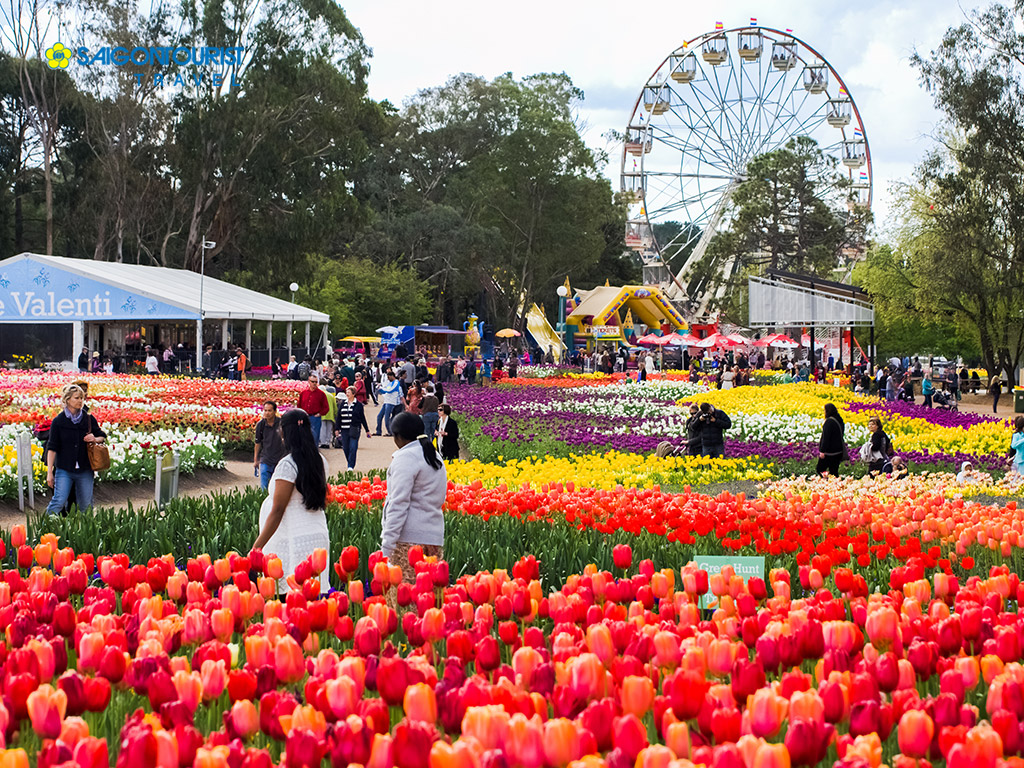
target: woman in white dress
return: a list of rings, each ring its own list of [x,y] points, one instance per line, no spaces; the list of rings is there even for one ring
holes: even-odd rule
[[[330,544],[325,511],[328,463],[319,452],[312,436],[309,415],[302,409],[292,408],[281,417],[281,427],[286,455],[278,462],[268,486],[269,494],[261,506],[259,518],[259,534],[252,547],[262,549],[266,555],[275,554],[281,559],[285,578],[279,581],[279,592],[287,591],[286,578],[294,573],[296,566],[312,554],[317,547],[329,550]]]

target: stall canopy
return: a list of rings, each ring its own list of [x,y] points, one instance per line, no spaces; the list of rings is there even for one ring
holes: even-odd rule
[[[200,285],[202,281],[202,315],[206,319],[328,323],[329,315],[299,305],[187,270],[23,253],[0,262],[0,322],[33,322],[198,320],[200,313]]]

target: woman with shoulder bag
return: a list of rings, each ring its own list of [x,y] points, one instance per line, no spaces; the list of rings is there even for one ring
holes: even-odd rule
[[[54,494],[46,509],[47,514],[57,514],[64,508],[73,485],[75,491],[78,510],[86,510],[92,507],[94,476],[93,465],[90,461],[89,445],[102,443],[106,437],[95,418],[84,408],[85,394],[81,387],[69,384],[62,393],[63,411],[54,418],[51,424],[46,451],[47,485],[54,489]],[[103,448],[103,452],[106,456],[106,466],[109,467],[109,456]]]
[[[824,407],[825,419],[819,444],[819,458],[816,469],[818,475],[827,474],[834,477],[838,477],[841,462],[846,458],[845,433],[845,424],[836,407],[833,403],[827,403]]]

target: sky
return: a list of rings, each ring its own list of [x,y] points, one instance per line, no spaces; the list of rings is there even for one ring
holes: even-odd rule
[[[343,6],[373,52],[369,82],[370,97],[400,104],[421,89],[441,84],[454,74],[465,72],[492,78],[509,71],[517,78],[540,72],[565,72],[586,95],[580,109],[588,145],[609,149],[613,159],[606,171],[618,189],[618,150],[612,152],[602,135],[610,129],[623,131],[642,86],[665,57],[685,41],[713,29],[716,21],[723,21],[726,29],[745,25],[753,15],[761,26],[788,29],[822,54],[842,76],[861,112],[873,158],[876,234],[883,238],[890,221],[891,184],[910,178],[917,164],[931,147],[940,119],[909,61],[915,50],[925,55],[937,47],[946,29],[964,22],[966,12],[979,5],[971,0],[836,1],[772,0],[750,3],[722,0],[717,3],[667,2],[627,3],[602,0],[521,0],[513,3],[387,0],[356,0]]]

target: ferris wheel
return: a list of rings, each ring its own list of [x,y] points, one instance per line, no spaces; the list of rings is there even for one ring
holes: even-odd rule
[[[822,189],[832,204],[860,214],[870,209],[873,191],[871,158],[866,131],[854,101],[841,76],[824,57],[791,32],[758,26],[755,18],[746,26],[726,30],[721,22],[714,30],[688,41],[664,59],[643,87],[627,126],[621,166],[621,186],[630,203],[625,243],[643,259],[645,284],[660,284],[671,299],[687,303],[691,316],[706,317],[711,300],[723,298],[726,279],[740,268],[737,256],[719,257],[720,263],[704,263],[710,241],[729,224],[731,195],[745,179],[748,165],[755,157],[782,148],[797,137],[810,137],[837,169],[831,178],[843,180]]]

